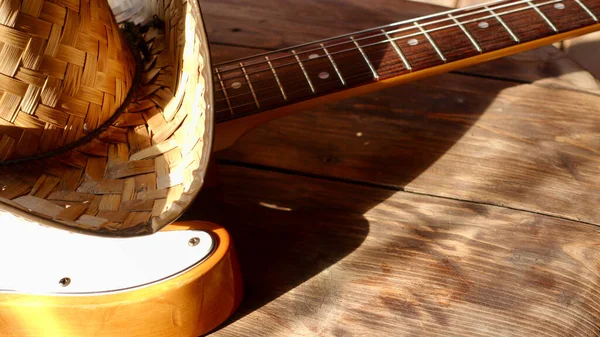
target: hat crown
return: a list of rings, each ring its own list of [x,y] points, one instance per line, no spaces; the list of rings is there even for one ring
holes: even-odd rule
[[[0,23],[0,161],[37,156],[68,146],[96,129],[111,118],[123,103],[132,86],[135,69],[135,62],[105,0],[77,0],[54,2],[40,0],[34,1],[14,1],[0,0],[0,6],[3,10]]]
[[[140,63],[136,70],[132,98],[122,113],[118,113],[108,120],[110,127],[98,129],[82,141],[92,140],[57,153],[51,152],[34,160],[0,162],[0,213],[11,217],[11,225],[17,225],[25,219],[53,226],[105,234],[126,236],[152,233],[174,221],[190,206],[203,184],[212,147],[214,102],[209,51],[201,14],[197,1],[150,0],[153,19],[146,24],[122,33],[128,36],[135,32],[132,40],[140,49]],[[51,0],[23,0],[18,10],[12,12],[15,22],[25,9],[47,21],[61,19],[59,47],[69,51],[78,49],[86,53],[83,67],[64,60],[59,51],[51,58],[42,53],[42,61],[66,64],[64,83],[71,69],[83,72],[78,92],[87,98],[91,88],[102,92],[102,101],[83,103],[90,107],[100,107],[102,121],[118,105],[109,99],[113,96],[99,87],[108,76],[117,77],[110,66],[119,63],[123,66],[126,80],[133,68],[126,65],[128,57],[105,0],[76,0],[59,0],[57,5]],[[57,102],[59,107],[73,109],[82,98],[67,94],[65,84]],[[77,117],[89,129],[90,113],[82,118],[67,109],[67,120]],[[96,43],[92,40],[92,48],[84,49],[87,35],[98,38],[98,55],[94,54]],[[6,29],[19,30],[0,24],[0,38],[7,38]],[[5,146],[2,131],[7,129],[0,124],[0,152]],[[5,18],[6,3],[0,0],[0,17]],[[89,73],[94,74],[94,86],[85,85]],[[125,92],[124,87],[118,80],[115,84],[116,93]],[[42,144],[53,144],[43,134],[38,136]],[[103,41],[116,41],[120,41],[121,50],[114,44],[103,45]],[[33,15],[26,14],[30,25],[38,22]],[[0,73],[0,86],[3,79],[16,80]],[[28,37],[33,40],[35,29],[28,28],[32,33]],[[45,13],[50,9],[57,10],[50,16]],[[46,106],[40,98],[37,108]],[[41,64],[36,73],[43,73]],[[60,138],[48,138],[55,142]],[[68,40],[76,45],[65,44]],[[19,63],[18,70],[25,68]],[[77,33],[71,32],[77,26]]]

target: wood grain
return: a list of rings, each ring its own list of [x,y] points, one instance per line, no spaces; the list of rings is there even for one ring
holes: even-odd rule
[[[598,105],[597,82],[578,65],[553,48],[544,48],[466,70],[316,108],[277,120],[252,131],[230,150],[217,155],[220,185],[204,191],[186,218],[206,218],[222,224],[232,233],[240,256],[247,293],[239,313],[213,336],[596,336],[598,329],[598,276],[596,263],[600,238],[597,230],[598,150]],[[257,6],[247,0],[206,1],[202,3],[212,40],[237,46],[212,45],[213,59],[227,60],[255,52],[299,43],[392,21],[404,7],[413,12],[418,4],[383,0],[368,9],[355,0],[321,2],[268,0]],[[334,25],[324,13],[354,19],[343,25]],[[309,22],[309,33],[303,38],[302,29]],[[235,24],[242,32],[226,32]],[[424,6],[418,16],[433,8]]]
[[[271,52],[265,54],[215,65],[215,116],[217,123],[282,107],[351,89],[386,82],[394,83],[403,82],[401,78],[424,77],[420,73],[436,74],[453,70],[527,50],[600,29],[596,18],[573,0],[563,0],[561,10],[543,2],[525,3],[514,1],[483,8],[458,10],[453,14],[414,18],[416,21],[397,23],[382,28],[373,28],[360,32]],[[587,0],[587,5],[593,11],[600,6],[595,0]],[[482,28],[478,26],[484,23],[488,26]]]
[[[277,120],[256,130],[220,157],[230,161],[250,163],[307,173],[393,186],[411,191],[497,204],[595,222],[600,215],[596,209],[580,201],[589,197],[580,192],[582,187],[596,189],[597,159],[593,150],[597,122],[594,112],[599,105],[595,95],[558,90],[564,88],[587,90],[597,85],[596,81],[567,59],[558,51],[548,48],[502,60],[465,71],[469,74],[498,77],[514,81],[473,78],[469,76],[447,75],[406,85],[369,96],[347,100],[339,105],[323,106],[311,111]],[[445,151],[463,145],[455,157],[452,151],[441,157]],[[518,158],[527,158],[520,167],[511,164]],[[438,172],[454,175],[452,180]],[[535,85],[514,83],[535,81]],[[501,145],[491,144],[493,138]],[[521,69],[536,69],[521,73]],[[460,144],[454,144],[459,139],[464,141]]]
[[[597,96],[524,84],[518,85],[509,82],[449,74],[384,91],[373,96],[351,99],[334,106],[324,106],[308,112],[273,121],[251,133],[220,157],[228,160],[332,177],[392,186],[409,191],[502,205],[596,223],[600,221],[600,211],[593,205],[600,201],[597,194],[581,192],[599,189],[600,161],[597,139],[600,111]]]
[[[595,226],[497,207],[400,192],[395,193],[377,188],[232,166],[221,165],[222,183],[218,189],[205,192],[195,211],[218,213],[216,217],[232,234],[236,242],[246,286],[246,297],[242,308],[228,325],[211,336],[366,336],[518,336],[533,335],[556,336],[593,336],[598,329],[599,277],[596,264],[600,237]],[[215,205],[206,201],[216,197]]]
[[[276,2],[272,1],[251,2],[244,0],[225,0],[221,1],[201,0],[200,4],[203,10],[211,43],[274,50],[373,27],[388,24],[393,21],[410,19],[424,14],[438,12],[446,8],[434,5],[404,1],[397,3],[391,3],[387,0],[374,0],[367,2],[356,0],[336,0],[324,2],[316,0]]]

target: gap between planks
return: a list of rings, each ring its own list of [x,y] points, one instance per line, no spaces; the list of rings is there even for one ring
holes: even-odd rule
[[[223,159],[217,159],[217,165],[223,165],[270,172],[287,175],[292,175],[306,178],[336,182],[359,186],[406,193],[415,195],[424,196],[440,199],[450,200],[468,203],[495,207],[548,217],[585,225],[589,225],[600,228],[600,224],[596,224],[591,222],[559,216],[552,214],[513,207],[495,203],[478,201],[419,192],[407,190],[402,187],[392,185],[363,181],[304,172],[286,169],[278,168],[266,165],[254,164],[231,160]]]
[[[554,90],[562,90],[584,94],[592,95],[600,98],[600,92],[595,92],[584,89],[580,89],[569,87],[558,87],[554,85],[550,84],[539,83],[536,81],[531,81],[515,79],[505,78],[499,76],[471,73],[461,70],[457,70],[448,73],[464,76],[468,76],[476,78],[480,78],[498,81],[502,81],[515,83],[520,84],[529,84],[539,86],[547,89]]]

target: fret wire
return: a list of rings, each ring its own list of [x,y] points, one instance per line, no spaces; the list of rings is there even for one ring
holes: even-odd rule
[[[447,15],[454,20],[454,21],[460,28],[463,32],[469,39],[479,53],[482,53],[483,50],[467,29],[456,19],[450,14]]]
[[[281,83],[278,75],[271,62],[268,57],[269,56],[265,56],[265,58],[267,61],[275,79],[278,85],[282,95],[285,101],[288,101],[288,99],[283,87]]]
[[[509,14],[516,13],[532,9],[528,7],[524,7],[496,14],[497,16],[501,16]],[[481,17],[473,19],[466,21],[462,21],[461,24],[467,24],[480,21],[485,19],[494,18],[496,15],[489,15],[487,16]],[[456,23],[450,25],[442,26],[432,29],[425,31],[428,33],[436,32],[442,30],[450,28],[457,27]],[[424,35],[421,31],[416,33],[414,33],[393,38],[392,41],[394,41],[406,38],[419,36]],[[536,5],[537,6],[541,6],[563,2],[563,0],[552,0]],[[368,47],[389,42],[388,40],[384,40],[363,46],[364,47]],[[355,50],[355,48],[348,49],[332,53],[331,55],[343,54],[342,53]],[[275,69],[297,64],[296,62],[276,66]],[[255,72],[258,73],[262,72],[266,70],[264,70]],[[358,42],[363,39],[357,39]],[[414,29],[414,26],[409,28]],[[328,47],[336,46],[332,45]],[[318,58],[322,58],[321,56]],[[422,25],[425,26],[426,24]]]
[[[478,4],[454,9],[444,12],[432,14],[418,18],[401,21],[385,25],[356,32],[336,36],[318,41],[281,49],[278,51],[284,51],[293,48],[299,48],[309,46],[314,43],[325,42],[363,33],[373,32],[374,31],[410,23],[416,20],[420,21],[437,17],[442,17],[448,14],[475,9],[486,5],[489,6],[503,2],[506,0],[494,0],[496,1],[491,1],[484,4]],[[238,59],[224,62],[216,65],[219,66],[257,57],[267,55],[271,52],[265,52],[257,55],[245,57]],[[511,5],[516,5],[524,2],[528,0],[522,0]],[[306,51],[306,53],[315,51],[319,49],[317,49]],[[472,12],[472,14],[479,13],[477,12]]]
[[[292,52],[296,59],[309,85],[312,92],[315,93],[316,93],[315,89],[311,80],[302,62],[299,57],[295,51],[295,50],[290,51]]]
[[[347,77],[347,80],[349,80],[361,77],[371,73],[371,71],[370,70],[359,74],[355,74],[354,76]],[[317,87],[322,87],[328,85],[329,85],[334,82],[332,81],[328,81],[330,82],[320,83],[322,84],[317,84]],[[253,103],[245,103],[247,104],[242,104],[235,107],[233,108],[237,108],[245,106],[252,104]],[[266,100],[273,99],[279,97],[277,96],[271,96],[273,97],[268,97],[264,99]],[[301,90],[296,90],[294,91],[289,92],[292,93],[303,91]],[[253,111],[255,112],[250,112],[246,114],[251,114],[260,111]],[[226,110],[220,110],[222,111],[218,111],[215,113],[218,113]],[[529,8],[526,8],[522,10],[529,10]],[[545,4],[540,4],[543,5]],[[505,13],[500,13],[503,14]]]
[[[523,11],[531,9],[527,7],[522,8],[496,14],[499,18],[500,16]],[[479,21],[483,19],[491,18],[496,17],[493,15],[475,19],[463,22],[461,23],[465,24]],[[392,39],[393,41],[413,36],[424,35],[421,33],[416,33],[412,34],[399,37]],[[454,24],[453,25],[445,26],[430,30],[427,32],[431,32],[446,29],[450,27],[455,27],[458,25]],[[554,0],[550,1],[537,5],[540,6],[556,3],[562,2],[562,0]],[[380,44],[388,43],[391,40],[386,40],[371,44],[366,46],[374,46]],[[341,54],[347,52],[351,50],[357,50],[355,49],[346,49],[348,50],[337,51],[339,52],[330,53],[330,55]],[[273,68],[281,68],[296,64],[297,63],[290,63],[279,66]],[[242,96],[241,94],[237,96]]]
[[[401,59],[406,69],[412,72],[412,67],[407,59],[404,54],[399,47],[396,41],[393,41],[391,36],[386,32],[383,29],[381,30],[385,36],[389,41],[389,42],[393,47]]]
[[[527,5],[535,10],[550,27],[554,32],[558,32],[558,30],[552,22],[539,8],[539,7],[534,6],[534,5],[531,1],[527,1]]]
[[[256,105],[258,109],[260,109],[260,105],[256,94],[254,90],[253,86],[250,80],[245,68],[242,62],[240,62],[240,66],[243,71],[245,77],[247,81],[247,83],[250,89]]]
[[[487,16],[474,19],[467,21],[462,22],[462,24],[467,24],[477,22],[489,18],[500,17],[504,15],[530,10],[528,7],[524,7],[513,10]],[[423,35],[423,33],[419,32],[394,38],[390,41],[395,41],[406,38]],[[455,24],[451,24],[453,25],[444,26],[429,30],[427,32],[433,32],[446,29],[458,26]],[[538,6],[543,6],[545,5],[563,2],[563,0],[552,0],[544,3],[539,4]],[[329,54],[333,55],[342,54],[351,51],[356,50],[353,48],[331,53]],[[374,46],[380,44],[384,44],[389,42],[389,40],[385,40],[367,45],[364,47]],[[277,68],[276,69],[290,66],[298,64],[296,62],[280,65],[273,68]],[[260,73],[267,70],[261,70],[250,74]],[[322,58],[321,56],[317,58]]]
[[[395,40],[401,39],[416,35],[424,35],[421,33],[414,34],[408,35],[392,39],[390,36],[387,36],[387,39],[367,46],[373,46],[379,44],[393,42],[391,43],[395,44]],[[463,22],[463,24],[468,23],[476,22],[488,18],[492,18],[496,17],[503,21],[500,16],[495,13],[491,13],[494,15],[487,16],[482,18],[478,18],[471,20],[467,22]],[[523,11],[530,10],[530,8],[527,7],[514,10],[500,13],[500,15],[504,15],[517,12]],[[549,4],[554,3],[563,2],[558,0],[539,4],[540,6]],[[328,53],[329,55],[336,54],[340,54],[349,51],[350,49],[344,50],[334,53]],[[439,29],[444,29],[448,27],[456,27],[459,25],[454,24],[454,25],[442,27],[439,27]],[[356,78],[367,74],[368,72],[363,73],[358,76],[353,76],[349,78]],[[430,32],[434,30],[430,30]]]
[[[248,103],[240,105],[239,105],[235,107],[230,107],[230,111],[234,108],[239,108],[239,107],[248,105],[253,103]],[[552,2],[543,3],[538,5],[538,6],[542,6],[551,3],[555,3],[560,2],[562,1],[550,1]],[[500,15],[504,15],[515,12],[518,12],[518,10],[514,11],[512,11],[500,13]],[[356,78],[362,76],[367,73],[363,73],[365,74],[360,74],[356,76],[352,76],[349,78]],[[321,85],[316,85],[320,87],[324,85],[328,85],[331,84],[331,81],[326,83],[322,83]],[[217,72],[218,77],[220,76],[219,69],[215,68],[215,72]],[[274,97],[269,97],[265,99],[271,99],[278,97],[276,96],[272,96]],[[217,111],[217,113],[228,110],[229,109],[223,109],[225,110],[221,110]],[[529,10],[532,8],[524,8],[521,10]],[[222,82],[221,85],[224,89],[226,89],[223,84]],[[479,21],[483,18],[479,18],[475,21]],[[387,41],[382,41],[388,43],[389,41],[390,40],[385,40]],[[296,91],[291,91],[294,92]]]
[[[234,114],[232,106],[229,98],[228,93],[225,86],[218,68],[215,68],[216,74],[220,83],[222,89],[231,115],[234,116]]]
[[[575,0],[587,13],[588,14],[592,17],[594,21],[598,22],[599,21],[595,14],[591,12],[591,10],[580,0]]]
[[[369,70],[364,72],[356,74],[353,76],[347,77],[347,80],[351,80],[357,78],[359,78],[365,76],[369,76],[373,73]],[[333,83],[333,82],[337,82],[337,80],[336,81],[320,82],[322,83],[316,85],[317,88],[322,87],[324,87]],[[242,107],[247,106],[254,103],[250,102],[250,103],[241,104],[237,106],[233,107],[235,108],[233,109]],[[289,93],[291,94],[303,91],[304,90],[300,89],[298,90],[290,91]],[[271,97],[264,98],[264,100],[268,100],[276,98],[280,96],[269,96]],[[259,110],[253,112],[249,112],[248,114],[252,114],[253,113],[261,111]],[[222,111],[218,111],[215,113],[218,113],[225,110],[220,110]],[[383,59],[382,57],[382,59],[377,61],[382,61]]]
[[[358,49],[363,58],[373,74],[373,77],[377,80],[379,80],[379,75],[367,57],[365,53],[356,40],[351,36],[350,38],[354,43]]]
[[[495,11],[491,9],[490,9],[486,6],[485,5],[485,9],[487,9],[493,16],[496,20],[500,22],[500,23],[507,31],[511,37],[515,42],[520,43],[520,40],[512,30],[499,15],[497,15]]]
[[[346,78],[350,80],[363,77],[364,76],[371,76],[372,72],[369,70],[361,73],[355,74],[352,76]],[[321,83],[316,85],[317,89],[319,87],[324,87],[328,85],[332,84],[338,80],[332,81],[322,82]],[[250,103],[246,103],[238,105],[233,107],[234,109],[250,105],[250,104],[254,104],[254,102],[248,102]],[[304,91],[302,90],[304,89],[298,89],[300,90],[294,90],[288,93],[292,94]],[[264,98],[264,100],[268,100],[276,98],[280,96],[272,96]],[[218,113],[225,110],[219,110],[221,111],[216,111],[216,113]],[[242,95],[237,95],[240,96],[244,96],[247,94],[240,94]],[[253,113],[261,110],[256,110],[258,111],[251,112],[249,113]],[[300,81],[295,81],[296,84]],[[301,81],[304,82],[304,80]]]
[[[372,74],[370,70],[360,74],[348,77],[346,78],[350,80],[355,78],[359,78],[368,74],[370,75]],[[334,82],[334,81],[328,81],[328,82],[317,84],[316,87],[323,87],[330,84]],[[246,103],[238,105],[233,107],[234,109],[250,105],[255,103],[251,102],[250,103]],[[295,90],[288,92],[291,94],[303,91],[304,90],[300,89],[299,90]],[[269,96],[271,97],[264,98],[264,100],[268,100],[276,98],[280,96]],[[250,114],[255,113],[260,111],[260,109],[255,111],[247,113]],[[220,110],[215,112],[215,114],[217,114],[226,110]],[[336,80],[335,80],[336,83],[338,81]],[[242,116],[244,115],[240,115],[238,116]]]
[[[414,24],[425,36],[434,49],[442,60],[445,62],[447,61],[446,57],[443,55],[441,51],[436,44],[427,31],[424,30],[418,23],[419,22],[414,22]]]
[[[529,10],[531,9],[527,7],[521,8],[496,14],[499,18],[500,16],[519,12]],[[463,22],[461,24],[466,24],[480,21],[481,20],[496,17],[493,15],[484,17],[478,18]],[[410,37],[424,35],[420,33],[415,33],[398,37],[391,39],[393,41]],[[455,27],[458,25],[454,24],[453,25],[445,26],[430,30],[427,32],[432,32],[446,29],[451,27]],[[556,3],[563,2],[562,0],[554,0],[539,4],[539,6]],[[332,55],[341,54],[356,49],[348,49],[332,53],[329,54]],[[277,68],[276,69],[298,64],[295,62],[293,63],[289,63],[274,67]],[[384,44],[389,42],[389,40],[380,41],[369,45],[366,46],[374,46],[380,44]],[[257,74],[264,71],[258,71]]]
[[[508,3],[494,7],[492,9],[501,9],[527,3],[530,0],[520,0],[513,3]],[[477,14],[488,12],[487,6],[483,6],[487,9],[480,10],[454,16],[456,19]],[[438,20],[424,23],[422,27],[452,20],[448,18]],[[410,26],[387,32],[393,34],[415,28]],[[311,43],[293,47],[295,48],[315,44],[322,41],[327,41],[337,39],[332,37],[331,39],[323,40]],[[303,51],[298,55],[306,54],[317,51],[319,51],[319,48]],[[429,18],[429,16],[419,18],[402,22],[398,24],[409,23],[415,20],[421,20]],[[463,8],[449,12],[461,11],[465,11],[472,7],[478,7],[484,5],[478,5]],[[333,44],[328,46],[331,47],[338,46],[350,43],[348,42]],[[356,39],[359,41],[383,35],[379,35]],[[555,0],[557,1],[548,2],[540,5],[562,2],[564,0]],[[287,58],[290,56],[283,56],[278,58],[273,58],[272,61]],[[509,12],[505,12],[506,14],[514,12],[518,12],[524,10],[523,8],[519,8],[515,11]],[[252,59],[263,55],[265,54],[261,54],[246,58]],[[229,64],[236,61],[230,61],[225,63],[219,64],[219,66]],[[449,13],[448,12],[438,14],[434,15],[433,17]],[[495,1],[496,2],[487,3],[487,5],[503,1],[505,0]],[[339,38],[349,36],[349,34],[336,37]],[[257,64],[261,64],[259,63],[248,64],[248,66]],[[290,48],[278,50],[280,52]],[[224,71],[224,72],[233,71],[233,69]],[[372,32],[372,30],[368,30],[364,32]],[[362,32],[351,33],[353,34],[357,34]],[[454,25],[445,27],[454,27]],[[477,19],[483,19],[482,17]],[[394,26],[394,24],[388,26]],[[427,30],[430,32],[433,30]]]
[[[341,82],[345,87],[346,85],[346,83],[341,73],[338,68],[336,63],[325,46],[321,43],[320,45],[323,50],[329,59],[329,60],[337,74]]]
[[[356,74],[353,76],[347,77],[348,81],[349,80],[362,77],[368,75],[372,75],[371,71],[370,70],[362,73]],[[323,87],[327,85],[329,85],[335,81],[328,81],[328,82],[317,84],[316,87]],[[242,104],[235,106],[234,105],[234,109],[254,104],[255,103],[251,102],[249,103]],[[300,89],[298,90],[290,91],[289,93],[291,94],[303,91],[304,90]],[[263,100],[268,100],[276,98],[280,96],[271,96],[266,98]],[[257,110],[255,111],[246,113],[249,114],[258,112],[261,110]],[[219,113],[226,110],[219,110],[221,111],[217,111],[214,113]],[[244,115],[239,115],[242,116]]]

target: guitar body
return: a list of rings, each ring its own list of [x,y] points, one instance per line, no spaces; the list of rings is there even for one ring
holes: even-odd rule
[[[49,293],[44,294],[35,288],[36,279],[22,281],[31,287],[20,292],[16,289],[0,292],[0,336],[137,336],[198,336],[212,330],[228,318],[239,305],[242,295],[242,285],[237,259],[228,233],[220,226],[204,222],[180,222],[167,227],[165,231],[149,236],[134,239],[149,240],[149,249],[167,256],[169,248],[164,242],[162,246],[151,246],[159,241],[157,235],[171,236],[164,241],[177,242],[181,250],[193,249],[194,244],[201,245],[209,235],[213,244],[195,257],[203,259],[174,275],[164,275],[165,279],[125,289],[92,292],[84,288],[77,293],[65,291],[75,285],[82,278],[71,277],[69,284],[60,278],[49,287],[64,288],[63,293],[46,289]],[[136,264],[135,257],[123,255],[124,270],[137,269],[143,279],[145,272],[156,273],[164,262],[160,261],[140,265]],[[112,274],[110,270],[97,271],[98,285],[102,289],[102,284],[120,282],[118,273]],[[60,241],[54,241],[44,248],[37,246],[38,242],[24,244],[22,250],[13,252],[14,257],[30,249],[39,252],[48,251]],[[114,247],[108,240],[125,240],[112,238],[93,237],[99,244],[95,246],[87,244],[90,250],[101,249],[103,245]],[[42,261],[39,265],[29,266],[23,263],[21,277],[29,277],[27,268],[31,268],[31,275],[35,275],[35,270],[44,269]],[[59,250],[67,251],[76,247],[69,247],[70,242],[82,242],[81,237],[68,241]],[[108,260],[106,264],[112,270],[120,270],[119,262]],[[86,251],[71,254],[80,256],[82,261],[86,260]],[[79,236],[80,234],[62,232],[66,236]],[[3,274],[12,267],[3,264]],[[181,252],[175,252],[182,259],[186,259]],[[44,283],[44,275],[36,280]],[[145,271],[144,266],[155,267]],[[104,266],[92,266],[103,270]],[[165,256],[166,266],[170,261]],[[117,256],[123,252],[117,249]],[[92,286],[95,280],[89,279]],[[196,239],[200,237],[200,244]]]

